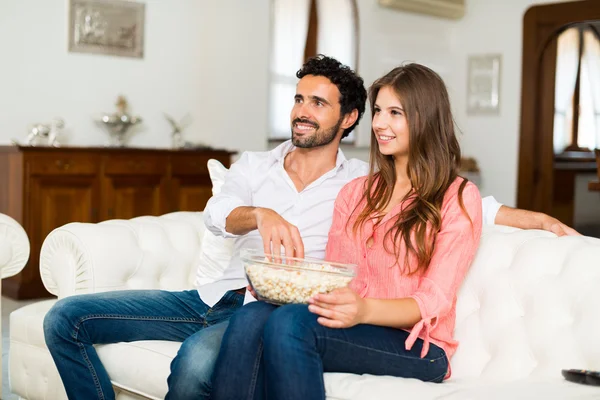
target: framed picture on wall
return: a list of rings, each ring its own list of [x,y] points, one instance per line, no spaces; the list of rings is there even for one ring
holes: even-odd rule
[[[471,115],[484,114],[499,114],[500,104],[501,54],[488,54],[486,55],[473,55],[468,57],[467,100],[467,114]]]
[[[145,4],[131,1],[111,0],[69,0],[69,51],[74,52],[99,54],[139,58],[143,58],[144,46]]]

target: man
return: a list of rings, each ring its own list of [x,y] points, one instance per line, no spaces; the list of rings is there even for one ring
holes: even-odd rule
[[[239,257],[240,248],[255,248],[279,254],[283,245],[286,254],[323,258],[333,211],[334,201],[339,191],[348,181],[368,173],[367,163],[356,160],[347,160],[339,148],[340,141],[354,129],[364,113],[367,94],[362,79],[348,68],[331,58],[320,56],[308,61],[297,74],[299,80],[291,115],[292,139],[269,152],[246,152],[231,168],[220,193],[210,200],[205,210],[205,223],[212,232],[228,237],[235,237],[234,254],[229,267],[218,281],[190,291],[172,292],[154,290],[113,292],[76,296],[60,300],[48,313],[44,322],[45,340],[56,364],[69,397],[73,399],[114,399],[114,393],[107,374],[92,344],[148,340],[167,340],[184,342],[171,365],[166,399],[208,398],[210,393],[210,378],[227,322],[232,313],[243,304],[246,281]],[[486,212],[488,220],[528,228],[569,229],[557,221],[543,215],[502,207],[492,199],[487,199]]]

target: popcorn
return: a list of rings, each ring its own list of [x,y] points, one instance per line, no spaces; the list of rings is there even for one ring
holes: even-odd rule
[[[300,269],[286,269],[282,267],[247,263],[245,269],[248,278],[260,299],[278,304],[299,303],[308,303],[308,299],[318,293],[327,293],[339,288],[345,287],[352,280],[352,276],[340,274],[337,268],[324,264],[311,264]],[[334,273],[322,273],[324,272],[336,272]]]

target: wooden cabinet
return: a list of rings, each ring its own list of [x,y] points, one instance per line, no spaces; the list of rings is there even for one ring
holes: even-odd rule
[[[14,218],[22,224],[29,236],[31,247],[30,261],[20,274],[2,281],[4,295],[18,299],[39,298],[49,296],[41,281],[39,273],[39,258],[41,245],[46,236],[54,229],[70,222],[96,222],[115,218],[128,219],[143,215],[159,215],[174,211],[202,211],[212,194],[212,187],[206,163],[213,157],[229,168],[232,152],[217,150],[168,150],[100,148],[59,148],[0,146],[0,211]]]

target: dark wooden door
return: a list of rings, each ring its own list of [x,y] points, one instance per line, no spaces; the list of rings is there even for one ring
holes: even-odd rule
[[[521,208],[548,213],[568,223],[573,220],[568,218],[572,212],[565,202],[572,185],[570,174],[555,171],[555,159],[553,145],[554,101],[556,50],[556,37],[570,24],[584,21],[600,19],[600,0],[583,0],[579,1],[533,6],[527,11],[524,18],[523,39],[521,115],[518,186],[517,206]]]

